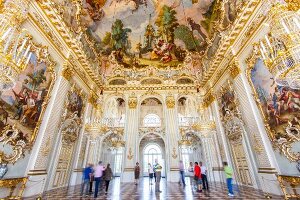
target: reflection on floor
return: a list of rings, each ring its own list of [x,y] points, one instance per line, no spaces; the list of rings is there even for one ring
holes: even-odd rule
[[[177,200],[208,199],[264,199],[265,197],[263,192],[246,187],[235,187],[235,197],[228,197],[226,185],[218,183],[210,183],[210,191],[204,191],[201,193],[196,192],[192,189],[188,178],[185,180],[188,182],[186,187],[184,188],[177,183],[166,183],[165,179],[162,179],[160,188],[162,192],[160,193],[155,193],[154,185],[149,185],[149,178],[142,178],[137,186],[132,183],[120,183],[120,178],[116,178],[111,182],[108,193],[106,196],[103,191],[99,194],[97,199],[125,200],[153,200],[157,199],[168,200]],[[94,199],[92,195],[89,197],[81,197],[80,194],[80,185],[73,187],[57,189],[44,193],[42,198],[51,200],[66,199],[74,200],[85,199]],[[278,196],[272,195],[272,199],[284,199]],[[27,200],[32,199],[36,199],[36,197],[29,198],[24,198]]]

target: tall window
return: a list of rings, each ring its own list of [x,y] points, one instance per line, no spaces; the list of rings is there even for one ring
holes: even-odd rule
[[[114,173],[116,176],[120,176],[120,175],[122,171],[121,166],[122,168],[122,151],[123,150],[119,149],[115,152],[115,156],[114,169]]]
[[[144,126],[147,127],[157,127],[161,126],[161,121],[159,116],[155,114],[149,114],[145,116],[143,122]]]
[[[192,153],[189,149],[183,148],[182,150],[181,148],[182,155],[182,159],[184,166],[185,171],[188,172],[188,169],[190,165],[188,164],[191,162],[190,158],[190,154]]]

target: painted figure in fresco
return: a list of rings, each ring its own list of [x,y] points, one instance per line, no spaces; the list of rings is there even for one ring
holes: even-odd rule
[[[0,118],[1,116],[0,120],[1,118],[0,126],[1,124],[6,125],[7,124],[8,116],[9,116],[8,112],[4,109],[4,103],[0,102]]]
[[[204,41],[205,41],[207,37],[206,33],[205,35],[201,28],[201,25],[196,23],[192,18],[188,17],[187,20],[193,32],[193,30],[195,30],[199,33],[203,40]]]
[[[267,106],[267,113],[270,119],[271,120],[274,116],[277,125],[288,122],[288,118],[281,116],[287,112],[296,112],[300,110],[300,94],[289,89],[285,87],[279,88],[280,87],[275,87],[275,89],[274,93],[270,95],[271,101]]]
[[[24,113],[23,116],[20,121],[22,122],[20,123],[26,124],[24,123],[28,123],[29,120],[32,115],[34,114],[35,110],[35,104],[36,98],[32,92],[27,99],[27,101],[25,105],[23,105],[23,109]]]
[[[166,42],[164,41],[166,40],[158,40],[158,41],[154,46],[154,48],[152,52],[151,53],[151,60],[154,60],[160,58],[160,59],[163,63],[167,63],[171,61],[172,61],[172,57],[171,52],[174,46],[174,44]]]
[[[77,112],[78,117],[82,116],[81,115],[81,113],[83,105],[82,99],[80,95],[79,95],[75,92],[73,92],[70,97],[70,99],[69,110],[73,113]]]
[[[234,93],[230,92],[226,92],[222,97],[222,105],[221,109],[222,109],[223,116],[226,116],[227,110],[231,112],[233,111],[235,107],[234,98]]]
[[[262,61],[263,60],[258,59],[257,62],[251,72],[251,79],[258,95],[260,101],[261,107],[265,114],[269,124],[272,131],[276,133],[275,137],[278,143],[282,144],[292,140],[293,141],[298,141],[300,134],[300,126],[299,121],[300,117],[298,113],[299,113],[300,109],[300,91],[287,87],[280,86],[276,84],[272,75],[268,70]]]

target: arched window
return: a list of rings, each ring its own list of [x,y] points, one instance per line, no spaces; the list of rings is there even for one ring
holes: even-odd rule
[[[157,159],[159,163],[163,166],[162,153],[161,149],[158,145],[154,144],[149,144],[144,148],[143,155],[144,153],[143,160],[143,172],[147,174],[148,172],[148,163],[149,163],[153,166],[154,162],[155,164],[155,159]]]
[[[146,127],[157,127],[161,126],[161,121],[159,116],[155,114],[149,114],[145,116],[143,120],[143,125]]]

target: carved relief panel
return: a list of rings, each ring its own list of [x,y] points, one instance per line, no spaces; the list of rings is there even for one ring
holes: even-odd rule
[[[54,181],[52,185],[54,187],[59,187],[67,185],[72,168],[72,159],[74,156],[74,151],[76,148],[76,142],[79,136],[80,131],[82,126],[82,118],[84,109],[85,101],[85,96],[80,89],[77,89],[74,84],[68,94],[68,97],[65,104],[65,112],[63,113],[61,126],[60,131],[61,140],[59,141],[61,146],[54,176]]]
[[[247,185],[253,185],[250,172],[246,154],[245,147],[243,144],[243,135],[244,127],[243,129],[244,124],[242,120],[241,114],[238,108],[238,103],[235,92],[233,90],[231,82],[228,82],[223,88],[222,86],[220,93],[218,97],[220,108],[221,119],[224,127],[225,133],[228,139],[231,152],[235,167],[237,171],[238,179],[242,184]]]

